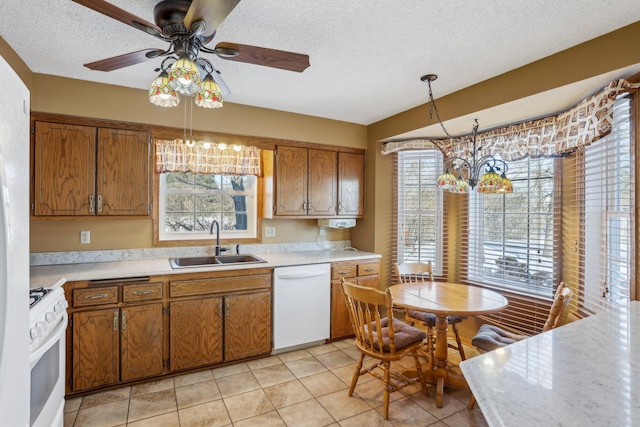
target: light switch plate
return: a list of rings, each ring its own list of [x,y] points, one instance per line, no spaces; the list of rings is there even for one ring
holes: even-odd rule
[[[275,237],[276,233],[276,228],[272,226],[266,226],[265,229],[265,237]]]

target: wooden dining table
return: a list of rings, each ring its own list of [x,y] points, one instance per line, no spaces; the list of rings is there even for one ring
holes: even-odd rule
[[[484,288],[468,285],[444,282],[423,282],[419,283],[403,283],[391,286],[390,290],[394,304],[403,308],[436,314],[436,339],[434,359],[431,364],[431,369],[424,370],[427,380],[436,384],[436,406],[442,408],[444,387],[449,385],[470,389],[460,370],[449,364],[448,360],[447,329],[448,329],[447,316],[452,315],[471,315],[488,314],[498,312],[506,308],[508,304],[507,299],[498,293]]]

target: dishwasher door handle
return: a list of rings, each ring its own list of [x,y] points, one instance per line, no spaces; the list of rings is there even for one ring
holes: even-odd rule
[[[310,271],[312,272],[296,273],[278,273],[277,276],[278,279],[292,280],[293,279],[303,279],[317,277],[327,274],[323,271]]]

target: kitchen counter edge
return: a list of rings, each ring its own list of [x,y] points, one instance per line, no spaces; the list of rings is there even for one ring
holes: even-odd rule
[[[358,260],[362,259],[381,258],[380,254],[360,251],[356,252],[337,250],[332,251],[310,251],[294,253],[282,253],[254,254],[268,262],[241,265],[242,264],[195,267],[172,269],[168,258],[149,259],[143,260],[103,262],[39,266],[30,266],[30,289],[41,287],[52,288],[61,286],[68,281],[120,279],[142,276],[164,275],[236,270],[262,268],[268,268]]]

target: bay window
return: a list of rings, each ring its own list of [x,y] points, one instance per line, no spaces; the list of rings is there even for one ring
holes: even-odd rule
[[[395,218],[393,257],[398,263],[409,262],[432,262],[435,276],[442,276],[445,271],[443,212],[443,193],[435,184],[437,177],[442,173],[443,163],[443,155],[438,149],[429,149],[398,152],[396,160],[396,196],[394,201],[397,205],[394,210]]]
[[[468,194],[467,243],[467,280],[472,283],[482,284],[534,296],[552,297],[555,274],[556,236],[557,232],[555,224],[554,213],[556,190],[554,183],[554,159],[548,158],[527,159],[509,162],[509,177],[513,184],[513,194],[482,194],[472,191]]]
[[[586,147],[583,153],[576,153],[571,159],[576,165],[577,202],[580,207],[579,236],[577,243],[578,258],[578,271],[580,287],[580,309],[584,315],[627,304],[630,300],[632,287],[634,282],[635,244],[635,163],[631,106],[631,98],[621,96],[614,105],[614,118],[612,130],[608,135]]]

